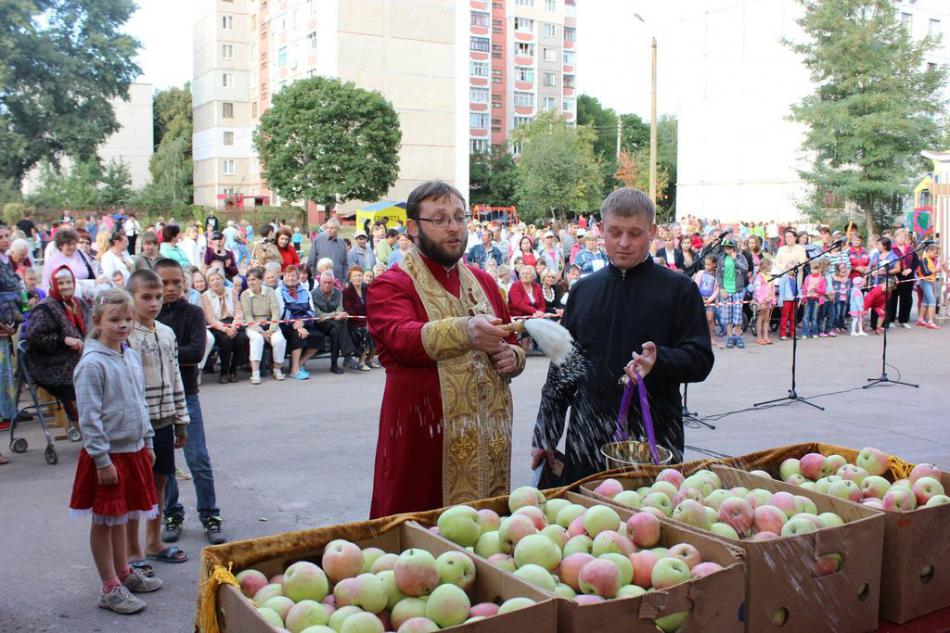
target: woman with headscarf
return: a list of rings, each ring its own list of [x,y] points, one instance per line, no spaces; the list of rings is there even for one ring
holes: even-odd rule
[[[24,332],[24,339],[27,343],[26,366],[32,380],[58,399],[63,404],[71,425],[78,431],[78,419],[75,402],[76,396],[73,386],[73,372],[82,355],[89,322],[88,306],[77,298],[75,278],[71,269],[62,264],[53,274],[48,297],[36,305],[32,310]]]

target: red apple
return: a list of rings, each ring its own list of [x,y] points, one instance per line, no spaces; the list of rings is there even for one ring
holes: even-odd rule
[[[701,554],[696,547],[688,543],[679,543],[670,548],[668,556],[683,560],[687,565],[690,570],[702,562]]]
[[[711,561],[700,563],[691,568],[691,575],[695,578],[704,577],[723,569],[722,565]]]
[[[915,495],[918,506],[924,505],[932,498],[936,496],[945,494],[943,486],[939,480],[933,477],[925,476],[927,477],[921,477],[914,481],[912,487],[912,491]]]
[[[589,554],[581,553],[575,553],[564,558],[561,563],[559,575],[561,582],[570,586],[573,590],[580,591],[579,580],[580,571],[586,564],[596,559]]]
[[[603,481],[594,489],[594,493],[600,495],[610,498],[614,497],[618,494],[623,491],[623,487],[621,483],[615,479],[610,478]]]
[[[616,596],[622,584],[621,572],[618,566],[608,560],[600,559],[588,562],[581,570],[578,579],[581,592],[588,594],[595,594],[605,598],[612,598]]]
[[[647,512],[639,512],[632,515],[627,521],[626,525],[628,538],[630,538],[637,547],[644,548],[649,548],[654,547],[660,538],[661,526],[660,520],[654,515]]]
[[[825,460],[825,456],[819,453],[812,452],[805,455],[799,460],[800,472],[804,477],[813,481],[818,479],[821,475],[821,471]]]
[[[719,521],[725,523],[733,527],[740,536],[747,536],[753,524],[754,516],[754,509],[745,499],[737,498],[726,499],[720,506],[719,515]]]
[[[912,484],[922,477],[932,477],[939,480],[941,471],[935,464],[917,464],[912,470],[909,476],[910,483]]]
[[[780,509],[771,505],[763,505],[754,509],[754,513],[753,524],[756,532],[770,532],[778,535],[787,520],[787,515]]]
[[[666,481],[672,484],[677,488],[680,488],[685,478],[683,474],[679,470],[671,468],[665,468],[656,477],[656,481]]]

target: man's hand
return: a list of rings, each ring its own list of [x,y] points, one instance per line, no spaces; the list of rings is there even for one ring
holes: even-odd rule
[[[99,484],[104,486],[107,485],[114,485],[118,483],[118,478],[117,471],[114,465],[111,464],[103,468],[99,468],[97,472],[97,476]]]
[[[642,377],[646,377],[650,372],[655,364],[657,356],[657,351],[655,343],[648,341],[643,344],[641,354],[634,352],[632,355],[633,359],[625,368],[625,373],[631,380],[635,381]]]
[[[517,369],[517,357],[515,351],[508,345],[502,342],[502,348],[492,355],[492,362],[497,372],[502,375],[509,375],[514,373]]]
[[[500,351],[500,345],[505,337],[507,336],[507,332],[497,326],[502,323],[501,319],[495,318],[490,318],[485,315],[477,315],[468,319],[468,335],[471,343],[476,349],[492,355]]]
[[[187,440],[187,432],[186,427],[182,426],[176,426],[175,431],[175,435],[174,448],[179,449],[183,448]]]
[[[531,464],[531,469],[534,470],[544,462],[545,462],[549,468],[553,468],[555,460],[555,451],[537,448],[533,448],[531,454],[532,459]]]

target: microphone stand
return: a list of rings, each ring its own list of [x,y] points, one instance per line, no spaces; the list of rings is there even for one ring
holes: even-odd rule
[[[688,383],[683,383],[682,419],[684,424],[692,428],[700,428],[702,425],[711,430],[715,430],[716,426],[705,421],[698,416],[696,412],[691,412],[688,407],[687,401],[688,395]]]
[[[890,296],[890,292],[888,283],[890,276],[890,269],[894,264],[894,262],[886,262],[867,272],[869,280],[872,272],[879,270],[884,270],[885,315],[881,325],[883,329],[882,362],[882,368],[880,377],[867,379],[868,384],[862,386],[863,390],[883,384],[894,384],[907,386],[915,388],[919,388],[918,384],[893,380],[888,377],[887,370],[887,347],[889,324],[887,321],[887,313]],[[927,247],[931,243],[925,239],[912,253],[913,254]]]
[[[731,230],[721,231],[718,237],[709,244],[703,247],[696,256],[692,265],[684,269],[684,273],[690,276],[694,275],[699,269],[703,267],[703,262],[706,256],[712,253],[721,246],[722,241],[734,232]]]
[[[797,394],[796,385],[797,355],[797,312],[799,304],[798,296],[802,290],[798,287],[793,303],[794,308],[791,325],[792,343],[791,386],[787,396],[752,404],[755,409],[761,406],[773,405],[784,401],[804,403],[819,410],[824,411],[823,407],[813,403]],[[834,243],[828,248],[816,254],[786,271],[772,277],[770,281],[784,277],[792,273],[797,275],[797,271],[812,261],[824,256],[837,246],[843,245],[843,240],[840,244]]]

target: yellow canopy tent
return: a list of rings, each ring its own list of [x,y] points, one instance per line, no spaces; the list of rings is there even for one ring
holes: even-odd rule
[[[363,230],[367,220],[369,221],[370,225],[380,222],[384,222],[387,227],[391,227],[395,225],[397,221],[406,222],[406,211],[404,202],[392,202],[384,201],[362,207],[356,210],[356,222],[357,230]]]

